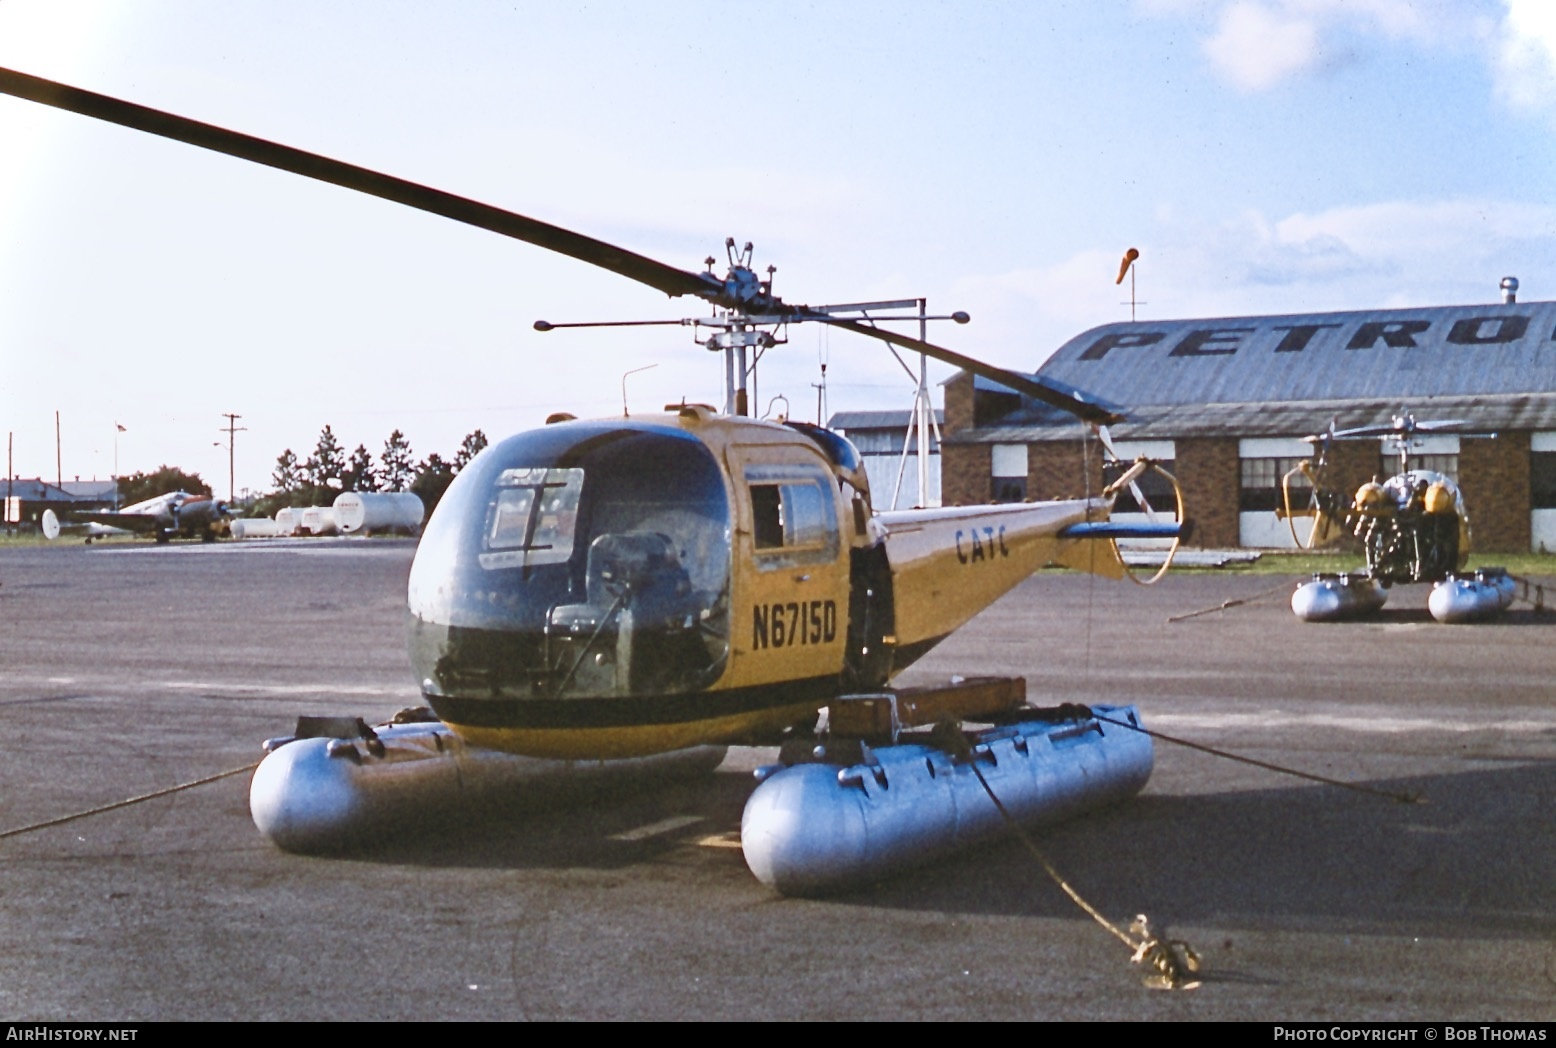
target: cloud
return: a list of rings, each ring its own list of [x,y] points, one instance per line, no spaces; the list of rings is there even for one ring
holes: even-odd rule
[[[1504,100],[1520,109],[1548,109],[1556,104],[1556,9],[1546,0],[1506,0],[1506,15],[1498,29],[1494,62],[1498,91]]]
[[[1189,229],[1175,230],[1163,249],[1183,256],[1171,265],[1172,291],[1155,297],[1192,307],[1180,316],[1227,310],[1269,312],[1390,307],[1495,300],[1498,278],[1509,273],[1550,271],[1556,263],[1556,207],[1490,198],[1454,198],[1423,201],[1390,201],[1296,213],[1272,220],[1252,211],[1194,238]],[[1550,290],[1529,288],[1544,298]]]
[[[1381,41],[1406,40],[1422,46],[1453,46],[1484,31],[1485,19],[1469,14],[1449,0],[1237,0],[1213,9],[1213,29],[1201,46],[1217,74],[1239,89],[1250,92],[1267,91],[1293,79],[1336,65]],[[1156,2],[1146,8],[1161,14],[1193,15],[1193,9]]]
[[[1501,276],[1556,272],[1556,207],[1493,199],[1456,198],[1424,201],[1388,201],[1273,217],[1250,210],[1219,223],[1164,217],[1139,243],[1138,290],[1140,319],[1276,314],[1496,301]],[[1129,319],[1129,286],[1114,286],[1121,248],[1089,248],[1048,266],[965,278],[954,290],[954,299],[977,318],[977,323],[958,336],[967,352],[1032,368],[1067,339],[1095,325]],[[1550,299],[1553,290],[1525,283],[1531,299]]]
[[[1435,254],[1447,258],[1483,257],[1498,252],[1500,246],[1526,238],[1547,238],[1556,232],[1556,207],[1483,199],[1453,199],[1427,202],[1398,201],[1334,208],[1313,214],[1297,213],[1279,221],[1273,229],[1276,241],[1285,244],[1301,244],[1328,236],[1346,243],[1363,258],[1423,260]]]
[[[1255,3],[1233,3],[1222,11],[1215,34],[1203,44],[1205,52],[1218,72],[1238,88],[1248,91],[1263,91],[1313,66],[1320,57],[1318,29],[1311,20]]]
[[[1238,90],[1253,93],[1269,91],[1297,79],[1337,67],[1388,42],[1401,42],[1429,51],[1477,50],[1490,67],[1499,99],[1517,110],[1556,113],[1556,5],[1547,0],[1500,0],[1500,12],[1485,11],[1453,0],[1235,0],[1221,4],[1178,0],[1141,0],[1143,9],[1159,17],[1192,20],[1206,27],[1201,47],[1214,72]]]

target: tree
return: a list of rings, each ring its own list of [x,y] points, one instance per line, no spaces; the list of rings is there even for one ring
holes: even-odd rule
[[[182,491],[192,494],[210,495],[213,491],[199,476],[164,464],[155,471],[131,474],[118,479],[119,500],[121,505],[129,505],[171,492]]]
[[[461,470],[482,450],[489,444],[488,439],[482,430],[477,428],[465,437],[459,450],[456,454],[453,463],[453,468],[456,473]]]
[[[326,424],[322,430],[315,450],[304,466],[304,473],[309,484],[318,489],[330,489],[339,490],[341,477],[345,470],[345,457],[341,447],[330,426]]]
[[[391,434],[380,457],[382,469],[381,477],[383,490],[392,491],[404,491],[416,475],[413,453],[408,441],[400,430],[396,429]]]
[[[341,483],[343,490],[365,492],[378,491],[379,477],[371,455],[363,445],[358,444],[341,476]]]
[[[427,518],[431,516],[438,503],[457,472],[453,466],[445,461],[436,453],[432,453],[418,466],[417,475],[410,487],[411,491],[419,496],[425,507]]]
[[[297,459],[293,451],[288,448],[278,457],[276,468],[271,479],[278,493],[288,493],[297,489],[302,481],[299,471]]]

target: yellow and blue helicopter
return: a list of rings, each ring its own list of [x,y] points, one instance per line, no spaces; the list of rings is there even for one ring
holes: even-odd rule
[[[468,789],[494,766],[492,753],[518,755],[521,779],[541,766],[576,773],[593,766],[736,743],[797,742],[751,798],[771,798],[745,825],[746,857],[760,877],[784,890],[811,890],[925,858],[999,828],[999,820],[966,771],[967,753],[1008,775],[1006,804],[1027,817],[1064,814],[1137,791],[1150,771],[1150,742],[1143,734],[1104,727],[1090,710],[1030,711],[1022,680],[961,682],[924,693],[892,690],[892,677],[1036,570],[1052,562],[1119,578],[1124,570],[1113,541],[1123,537],[1179,537],[1178,521],[1124,526],[1108,521],[1114,497],[1152,466],[1137,462],[1096,498],[876,512],[860,455],[845,438],[815,425],[752,419],[747,412],[747,352],[775,345],[785,324],[816,322],[952,364],[1100,426],[1120,417],[1104,404],[868,322],[855,308],[788,305],[730,240],[726,275],[682,270],[564,228],[353,165],[22,73],[0,70],[0,91],[370,194],[568,255],[675,296],[692,296],[713,306],[714,315],[691,323],[711,330],[705,344],[726,354],[726,410],[685,403],[658,415],[591,421],[555,415],[546,426],[493,443],[460,472],[426,527],[409,576],[409,656],[430,712],[387,728],[305,717],[294,735],[274,740],[250,791],[255,820],[278,845],[299,850],[327,848],[390,812]],[[954,753],[911,734],[950,718],[998,725]],[[829,731],[814,731],[824,708]],[[1114,715],[1138,723],[1131,707]]]

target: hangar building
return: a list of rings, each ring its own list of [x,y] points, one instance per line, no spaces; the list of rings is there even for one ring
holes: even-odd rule
[[[940,476],[940,445],[935,433],[944,425],[944,413],[937,408],[934,412],[933,425],[928,442],[930,460],[927,471],[927,491],[925,499],[920,497],[916,453],[917,445],[910,431],[914,416],[911,410],[861,411],[838,412],[830,417],[826,426],[844,434],[862,455],[876,509],[888,509],[941,504]]]
[[[1127,418],[1110,429],[1122,458],[1145,454],[1164,462],[1181,483],[1198,546],[1294,546],[1289,527],[1275,516],[1282,474],[1313,452],[1302,436],[1323,432],[1334,419],[1339,428],[1385,423],[1404,410],[1421,420],[1465,420],[1477,435],[1439,434],[1423,437],[1411,464],[1455,476],[1464,492],[1476,548],[1487,551],[1556,550],[1556,302],[1518,303],[1501,304],[1272,316],[1116,323],[1091,329],[1066,342],[1037,373],[1038,378],[1113,407]],[[1100,455],[1089,428],[1068,415],[964,372],[946,382],[942,493],[947,504],[1069,497],[1101,487]],[[1323,484],[1345,490],[1397,471],[1397,457],[1377,440],[1335,442]]]
[[[116,482],[112,479],[83,481],[79,478],[59,484],[51,484],[39,478],[0,478],[0,498],[4,499],[4,524],[23,524],[28,529],[35,529],[43,512],[51,509],[61,514],[70,510],[108,509],[114,505]]]

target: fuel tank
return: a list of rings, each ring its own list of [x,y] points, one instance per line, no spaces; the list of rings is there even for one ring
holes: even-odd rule
[[[1291,609],[1300,620],[1312,622],[1338,621],[1360,617],[1378,611],[1387,601],[1387,591],[1378,581],[1363,573],[1349,574],[1318,573],[1309,581],[1299,585],[1291,597]]]
[[[394,531],[414,533],[421,527],[425,514],[424,504],[414,492],[365,492],[347,491],[336,497],[332,505],[336,524],[342,533],[349,534]]]
[[[761,882],[786,895],[816,895],[884,877],[1008,833],[1007,824],[970,765],[933,746],[901,741],[895,745],[861,749],[859,764],[801,763],[769,771],[746,804],[742,822],[742,843],[747,865]],[[1008,812],[1022,824],[1058,821],[1132,797],[1146,784],[1154,765],[1150,736],[1089,717],[1061,720],[1022,720],[973,736],[970,748],[979,770]],[[1093,708],[1110,719],[1138,725],[1139,715],[1134,706]]]
[[[274,519],[266,518],[245,518],[232,521],[230,525],[230,534],[235,539],[247,539],[275,537],[282,534],[281,528]]]
[[[302,527],[302,508],[286,507],[277,511],[274,518],[278,534],[282,536],[296,536]]]
[[[316,506],[303,509],[300,519],[301,530],[315,536],[326,535],[333,535],[338,532],[338,528],[334,508]]]

